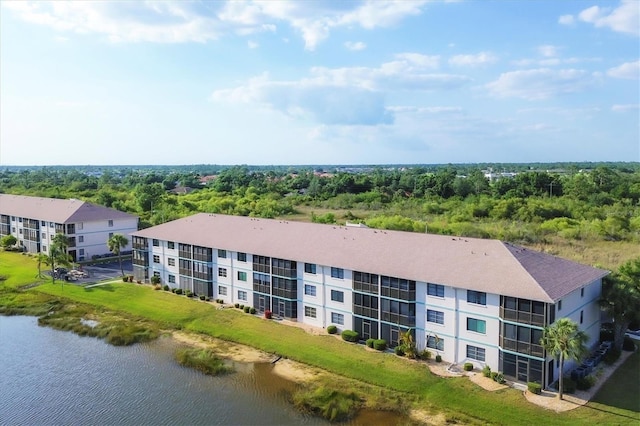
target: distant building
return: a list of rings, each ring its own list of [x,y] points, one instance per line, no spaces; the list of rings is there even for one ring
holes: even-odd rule
[[[133,233],[134,276],[141,281],[157,275],[163,283],[217,299],[252,306],[260,312],[271,310],[275,316],[323,328],[333,324],[341,330],[357,330],[361,339],[382,338],[392,347],[398,345],[402,332],[411,331],[419,349],[429,348],[451,363],[473,362],[478,368],[489,365],[493,371],[502,371],[508,379],[522,382],[537,381],[546,386],[558,378],[557,365],[539,343],[543,327],[562,317],[570,317],[588,334],[590,344],[595,345],[599,340],[601,280],[609,272],[500,241],[373,229],[210,214],[197,214]]]
[[[128,239],[130,234],[138,229],[138,217],[124,212],[75,199],[58,199],[17,195],[0,194],[0,236],[12,235],[17,238],[19,246],[23,247],[25,251],[35,253],[41,252],[48,253],[51,241],[56,234],[61,233],[67,236],[69,241],[68,253],[74,261],[88,260],[95,255],[104,255],[110,253],[107,243],[108,238],[114,234],[124,234]],[[131,243],[121,251],[131,251]]]

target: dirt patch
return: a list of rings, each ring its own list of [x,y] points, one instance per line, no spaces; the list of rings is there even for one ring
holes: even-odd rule
[[[473,372],[471,373],[467,373],[467,375],[471,381],[475,383],[484,389],[490,391],[495,391],[509,387],[505,384],[501,384],[490,378],[484,376],[480,373]]]
[[[222,357],[239,362],[270,362],[275,358],[271,355],[248,346],[199,335],[182,332],[172,332],[173,338],[180,342],[197,347],[210,349]]]
[[[313,369],[304,365],[288,359],[281,359],[274,364],[273,372],[278,375],[284,378],[298,383],[303,382],[309,382],[318,376],[320,374]]]
[[[420,423],[420,424],[436,426],[446,425],[448,423],[445,415],[441,413],[437,414],[433,414],[424,410],[414,409],[409,411],[409,416],[412,420]]]

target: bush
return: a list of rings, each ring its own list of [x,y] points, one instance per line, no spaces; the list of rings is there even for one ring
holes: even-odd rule
[[[234,306],[235,308],[239,308],[240,306],[240,304],[239,303],[235,303]]]
[[[250,309],[250,307],[249,306],[245,306],[243,309],[245,313],[249,313]]]
[[[239,304],[239,309],[245,310],[244,309],[245,307],[242,303],[240,306]]]
[[[190,290],[186,290],[185,294],[187,298],[188,297],[192,297],[193,296],[193,292]]]
[[[177,289],[176,288],[172,288],[171,291],[172,293],[176,293]]]
[[[175,290],[175,294],[179,295],[183,294],[183,290],[180,288],[176,288]]]
[[[483,376],[489,378],[491,377],[491,370],[490,366],[486,365],[485,365],[482,371]]]
[[[201,349],[182,349],[177,352],[175,356],[180,365],[193,368],[207,375],[217,375],[226,373],[232,370],[230,367],[226,366],[223,360],[209,350]]]
[[[565,377],[563,380],[563,391],[570,394],[575,392],[576,390],[576,382],[574,381],[569,377]]]
[[[493,379],[496,382],[500,384],[504,384],[505,382],[504,375],[500,372],[498,372]]]
[[[155,285],[154,286],[154,290],[160,290],[162,289],[161,285],[157,284]]]
[[[490,373],[491,379],[495,381],[497,376],[498,376],[498,372],[493,372],[493,371]]]
[[[265,310],[264,314],[264,318],[267,319],[272,319],[272,312],[269,310]]]
[[[440,354],[438,354],[437,356],[436,354],[435,361],[439,363],[442,362],[442,358]]]
[[[329,334],[336,334],[338,330],[336,325],[329,325],[327,328],[328,335]]]
[[[432,355],[431,351],[427,350],[429,349],[425,349],[419,354],[419,358],[423,360],[427,360],[431,359]]]
[[[576,388],[579,390],[587,390],[591,388],[595,383],[596,379],[592,376],[590,375],[580,379],[576,382]]]
[[[621,354],[620,350],[616,348],[612,348],[604,355],[603,360],[607,365],[611,365],[615,363],[619,358]]]
[[[399,345],[394,348],[394,353],[399,356],[403,356],[405,355],[404,348],[402,345]]]
[[[151,277],[151,283],[154,284],[159,284],[161,280],[159,276],[154,275],[154,276]]]
[[[623,342],[622,349],[625,351],[634,351],[635,349],[635,345],[633,341],[629,336],[625,336]]]
[[[542,390],[542,385],[536,382],[528,382],[527,386],[530,393],[537,394],[541,394]]]
[[[370,338],[365,341],[366,346],[370,348],[373,348],[373,346],[375,339],[371,338]]]
[[[463,366],[464,371],[472,371],[473,369],[474,368],[472,363],[468,362],[465,362]]]
[[[249,312],[251,313],[249,314],[254,314],[256,313],[256,309],[253,307],[251,307]]]
[[[124,282],[128,282],[128,277],[126,276],[122,276],[123,283]]]
[[[379,351],[383,351],[386,350],[387,346],[387,344],[386,340],[382,339],[375,339],[373,343],[373,348]]]
[[[205,295],[201,295],[199,296],[200,300],[204,300],[202,301],[206,300],[206,296]]]
[[[359,334],[355,331],[349,330],[344,330],[341,334],[343,340],[350,342],[358,342],[359,338]]]
[[[172,289],[168,286],[170,285],[164,285],[163,289],[165,290],[163,291],[169,291]]]

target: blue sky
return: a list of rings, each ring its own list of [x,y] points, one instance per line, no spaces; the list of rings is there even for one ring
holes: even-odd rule
[[[2,0],[0,8],[0,165],[210,164],[381,164],[590,161],[640,161],[640,0],[409,1],[207,1],[19,2]]]

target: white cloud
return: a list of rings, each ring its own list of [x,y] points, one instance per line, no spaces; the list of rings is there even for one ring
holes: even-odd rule
[[[59,31],[65,31],[83,34],[99,34],[114,42],[154,42],[165,43],[206,42],[230,34],[245,36],[258,33],[275,32],[278,24],[283,22],[293,28],[301,34],[307,50],[313,50],[328,37],[333,28],[358,26],[365,29],[394,26],[407,17],[421,14],[426,0],[410,1],[384,0],[352,2],[317,1],[307,2],[274,0],[266,1],[230,1],[224,2],[167,2],[157,1],[135,2],[101,2],[59,1],[47,2],[41,1],[3,2],[2,6],[10,9],[25,21],[47,26]]]
[[[640,104],[616,104],[611,107],[611,110],[615,112],[619,112],[636,111],[640,109]]]
[[[256,41],[249,40],[247,43],[248,48],[251,49],[255,49],[259,47],[259,43],[255,42]]]
[[[614,31],[634,35],[640,35],[640,8],[637,0],[622,0],[620,4],[615,9],[607,8],[602,8],[598,6],[593,6],[584,10],[579,13],[578,17],[581,21],[593,24],[596,28],[607,27]]]
[[[344,43],[345,47],[349,50],[356,51],[364,50],[366,48],[366,44],[362,42],[354,42],[348,41]]]
[[[558,56],[559,48],[559,47],[552,45],[540,45],[542,46],[538,46],[537,50],[541,56],[549,58],[550,57],[554,57]]]
[[[497,57],[489,52],[481,52],[477,54],[458,55],[452,56],[449,60],[449,64],[455,66],[467,66],[472,67],[485,65],[497,62]]]
[[[291,81],[281,81],[273,80],[266,74],[251,79],[245,84],[234,88],[217,90],[212,95],[213,101],[225,101],[257,105],[278,111],[291,117],[306,119],[325,124],[360,125],[387,124],[393,122],[394,110],[386,107],[386,95],[394,92],[447,90],[458,88],[471,80],[467,77],[453,74],[431,73],[430,70],[437,65],[437,58],[413,53],[403,53],[396,56],[394,61],[383,63],[378,68],[364,67],[353,67],[337,68],[317,67],[311,68],[308,77]]]
[[[615,78],[636,80],[640,79],[640,60],[639,61],[624,63],[614,68],[610,68],[607,72],[607,75]]]
[[[498,79],[493,82],[489,83],[485,86],[491,94],[497,97],[515,97],[530,100],[539,100],[546,99],[563,94],[580,92],[594,85],[597,77],[585,71],[573,69],[555,70],[547,68],[535,69],[507,72],[500,75]]]
[[[573,25],[575,22],[575,20],[574,16],[569,14],[570,15],[563,15],[559,17],[558,22],[563,25]]]

